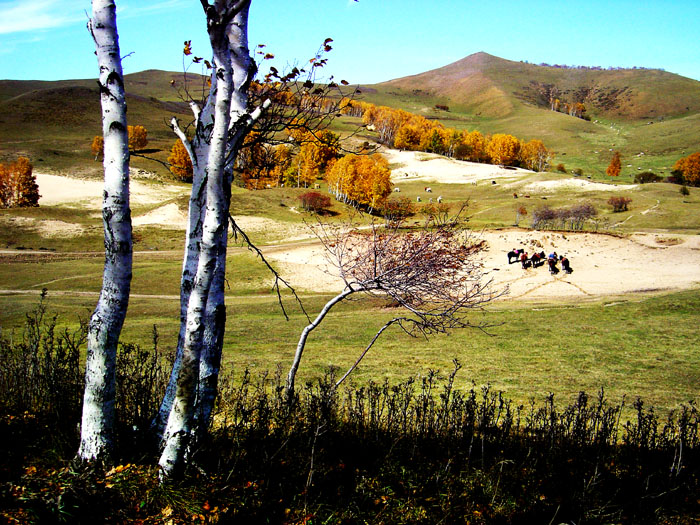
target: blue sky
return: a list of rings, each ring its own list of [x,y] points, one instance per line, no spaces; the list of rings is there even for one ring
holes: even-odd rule
[[[277,66],[304,61],[312,56],[326,37],[334,38],[328,73],[355,83],[373,83],[434,69],[481,50],[511,60],[595,66],[655,67],[700,80],[700,41],[697,36],[697,22],[700,18],[700,0],[665,1],[661,0],[563,2],[559,1],[528,2],[505,0],[490,2],[467,0],[344,0],[253,0],[249,26],[250,46],[263,42],[277,58]],[[0,79],[44,79],[92,78],[98,76],[93,45],[85,26],[90,0],[0,0]],[[204,18],[199,0],[117,0],[120,43],[123,55],[133,53],[122,61],[126,74],[147,69],[182,70],[182,41],[192,39],[195,54],[208,58]]]

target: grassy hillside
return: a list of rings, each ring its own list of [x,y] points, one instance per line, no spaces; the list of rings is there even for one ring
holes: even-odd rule
[[[623,70],[609,71],[547,67],[505,60],[482,52],[439,69],[363,88],[362,98],[373,103],[401,108],[441,121],[447,126],[459,129],[477,129],[485,133],[510,133],[524,140],[539,138],[556,153],[555,163],[563,163],[568,169],[581,168],[587,175],[602,179],[613,150],[620,150],[623,157],[623,175],[633,176],[638,171],[650,169],[665,175],[678,158],[696,150],[700,137],[700,82],[657,70]],[[95,78],[52,82],[0,80],[0,161],[13,158],[20,154],[28,155],[40,169],[98,176],[100,165],[92,162],[89,147],[92,137],[100,132],[99,102]],[[149,70],[125,76],[130,123],[144,125],[149,131],[149,154],[163,161],[174,139],[167,123],[174,114],[186,122],[191,114],[179,97],[185,86],[195,98],[204,91],[200,75]],[[583,101],[592,120],[588,121],[549,110],[548,96],[554,92],[563,101]],[[133,167],[167,175],[165,168],[155,162],[134,158]],[[338,133],[348,132],[360,122],[356,119],[341,118],[332,126]],[[435,110],[436,104],[448,106],[450,111]],[[361,139],[373,139],[368,131]]]
[[[400,108],[438,120],[447,126],[459,129],[476,129],[484,133],[509,133],[525,140],[539,138],[556,153],[555,163],[564,163],[568,169],[582,168],[587,175],[602,178],[614,150],[620,150],[623,157],[623,174],[630,175],[650,168],[666,176],[676,159],[697,149],[700,136],[700,82],[658,70],[618,70],[612,71],[547,67],[505,60],[483,53],[478,53],[436,70],[363,88],[363,98],[369,102]],[[563,101],[585,103],[590,121],[551,111],[548,100],[553,92]],[[436,104],[448,106],[450,111],[436,110]]]
[[[101,134],[101,117],[99,96],[95,80],[76,80],[51,82],[2,80],[0,84],[0,161],[9,161],[20,155],[28,156],[33,162],[36,170],[62,172],[84,176],[101,176],[101,163],[95,163],[90,151],[92,137]],[[146,126],[148,132],[149,144],[143,153],[164,161],[175,139],[167,123],[173,115],[185,121],[192,118],[189,108],[178,100],[177,89],[171,86],[171,80],[182,81],[182,75],[160,71],[148,71],[125,76],[129,124]],[[167,169],[155,162],[133,157],[132,167],[167,175]]]
[[[484,53],[477,53],[446,66],[416,75],[392,80],[378,85],[385,88],[439,97],[449,100],[462,111],[491,118],[509,116],[521,105],[529,105],[548,110],[550,95],[564,102],[583,102],[593,115],[634,120],[677,117],[700,112],[700,82],[658,70],[637,69],[603,70],[550,67],[506,60]]]

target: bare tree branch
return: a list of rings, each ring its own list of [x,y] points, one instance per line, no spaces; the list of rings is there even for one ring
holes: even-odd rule
[[[255,252],[268,269],[273,275],[275,279],[273,286],[278,298],[278,302],[281,308],[286,320],[290,320],[284,306],[280,288],[280,282],[291,292],[309,322],[312,321],[295,289],[284,279],[278,273],[267,260],[262,252],[250,239],[247,235],[238,225],[229,213],[229,219],[231,223],[234,237],[236,240],[239,234],[242,237],[249,250]]]

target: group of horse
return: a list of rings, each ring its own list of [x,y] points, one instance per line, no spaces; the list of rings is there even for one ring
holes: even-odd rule
[[[520,262],[524,269],[531,268],[536,268],[547,263],[550,273],[555,274],[560,271],[557,265],[560,263],[563,271],[568,274],[574,272],[567,257],[563,255],[559,256],[554,252],[546,256],[544,251],[537,252],[530,256],[523,248],[510,250],[507,254],[509,264]]]

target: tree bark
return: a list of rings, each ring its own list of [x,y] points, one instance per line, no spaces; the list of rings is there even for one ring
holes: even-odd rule
[[[104,143],[104,177],[103,210],[105,261],[101,294],[89,324],[87,357],[79,458],[86,461],[108,458],[113,448],[116,372],[115,368],[117,345],[127,310],[132,272],[132,241],[129,199],[129,155],[125,97],[116,21],[116,6],[113,0],[92,0],[93,14],[88,24],[95,42],[100,72],[99,81],[101,100]]]
[[[174,398],[163,438],[164,446],[159,463],[163,477],[171,477],[180,474],[192,435],[197,391],[204,338],[207,303],[220,254],[225,252],[226,227],[228,219],[227,200],[224,194],[224,172],[229,128],[232,85],[232,73],[224,27],[222,27],[221,18],[215,19],[208,13],[208,25],[213,54],[214,73],[219,80],[217,84],[214,122],[208,142],[208,155],[206,161],[206,205],[198,264],[189,298],[181,363],[176,382]]]

